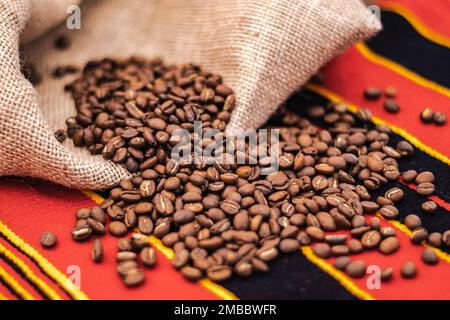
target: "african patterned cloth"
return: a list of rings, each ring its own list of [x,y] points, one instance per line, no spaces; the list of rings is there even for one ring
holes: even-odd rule
[[[94,264],[90,258],[91,242],[79,244],[72,241],[70,231],[74,224],[74,212],[81,207],[91,207],[101,200],[99,195],[71,190],[44,182],[10,178],[0,178],[0,299],[267,299],[450,299],[450,257],[448,248],[435,249],[440,261],[436,266],[424,265],[420,257],[425,245],[412,245],[409,240],[410,231],[402,223],[404,217],[412,212],[418,214],[429,232],[450,230],[450,168],[450,125],[440,127],[421,123],[418,116],[423,108],[428,107],[450,113],[450,19],[450,1],[436,0],[432,2],[409,0],[379,1],[384,30],[375,38],[365,43],[359,43],[335,59],[324,68],[325,81],[322,85],[308,84],[287,102],[288,107],[301,113],[301,105],[344,101],[354,111],[365,106],[373,112],[373,124],[384,123],[392,128],[394,143],[406,138],[415,148],[414,158],[399,161],[400,169],[431,170],[436,174],[436,193],[428,198],[436,202],[439,207],[436,213],[426,215],[418,208],[425,199],[416,193],[414,186],[398,181],[394,183],[402,187],[406,195],[399,205],[400,215],[396,221],[382,220],[382,224],[396,229],[402,249],[390,256],[384,256],[376,250],[357,254],[353,259],[362,259],[366,264],[382,267],[393,266],[395,271],[393,280],[378,287],[368,284],[369,275],[355,281],[333,267],[333,258],[321,259],[314,256],[309,246],[302,247],[297,254],[284,255],[271,264],[271,272],[246,279],[234,278],[220,285],[207,280],[192,283],[185,280],[171,265],[172,252],[152,236],[148,240],[158,249],[159,263],[154,269],[147,270],[146,284],[138,288],[128,289],[121,282],[115,271],[114,253],[117,239],[107,236],[103,240],[106,255],[103,264]],[[400,113],[395,115],[385,112],[380,101],[366,102],[361,93],[368,86],[380,87],[393,86],[398,89],[398,101],[402,109]],[[55,232],[60,240],[52,250],[43,250],[39,243],[39,234],[49,230]],[[407,261],[414,261],[419,268],[416,279],[403,279],[399,273],[400,266]],[[378,192],[385,193],[386,187]]]

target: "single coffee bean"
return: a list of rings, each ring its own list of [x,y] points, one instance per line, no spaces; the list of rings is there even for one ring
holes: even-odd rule
[[[347,239],[347,235],[343,234],[336,234],[332,235],[327,235],[325,236],[325,240],[328,244],[333,245],[344,244]]]
[[[391,267],[387,267],[382,270],[381,269],[380,277],[381,281],[386,282],[391,280],[393,275],[393,268]]]
[[[55,246],[57,241],[56,235],[54,233],[50,232],[45,232],[41,234],[40,239],[40,244],[45,248],[51,248]]]
[[[299,249],[300,245],[298,241],[294,239],[284,239],[280,241],[279,247],[281,252],[286,253],[290,253],[295,252]]]
[[[438,111],[434,113],[433,118],[434,122],[438,125],[440,125],[440,126],[445,124],[447,120],[447,118],[445,114],[442,112]]]
[[[402,174],[402,178],[404,182],[409,183],[410,183],[414,182],[417,176],[417,172],[414,170],[407,170]]]
[[[397,208],[391,205],[384,205],[380,210],[381,215],[386,218],[389,219],[394,219],[397,217],[399,213]]]
[[[361,260],[354,260],[356,261],[352,261],[345,267],[345,271],[350,277],[355,278],[360,278],[364,276],[366,272],[366,267],[365,263]]]
[[[112,221],[109,225],[109,231],[113,236],[120,237],[124,236],[128,231],[128,229],[125,224],[119,221]]]
[[[425,201],[425,202],[421,204],[421,209],[426,213],[432,213],[436,211],[438,207],[436,203],[430,200],[431,201]]]
[[[423,171],[418,174],[415,179],[415,183],[418,185],[424,183],[432,183],[435,181],[435,177],[433,173],[429,171]]]
[[[91,209],[86,208],[82,208],[78,210],[77,210],[76,214],[76,218],[79,219],[86,219],[90,217]]]
[[[314,244],[313,250],[314,254],[321,258],[326,259],[330,257],[331,255],[331,249],[329,245],[325,243],[319,243],[315,245]]]
[[[229,279],[232,275],[232,271],[229,267],[217,265],[218,266],[213,266],[207,269],[206,274],[207,272],[207,277],[213,281],[218,282],[222,282]]]
[[[450,247],[450,230],[448,230],[444,232],[442,236],[442,242],[446,247]]]
[[[439,261],[439,260],[434,250],[430,248],[425,248],[422,252],[422,256],[421,254],[422,259],[426,264],[433,265],[437,264]]]
[[[385,97],[391,98],[395,98],[397,94],[397,90],[396,88],[392,86],[389,86],[385,88],[384,93],[387,96]]]
[[[385,110],[390,113],[397,113],[400,111],[400,107],[396,100],[390,99],[386,99],[383,105]]]
[[[417,187],[417,193],[419,193],[421,195],[430,195],[434,193],[435,187],[432,183],[428,182],[423,182],[425,183],[420,183]]]
[[[413,262],[407,261],[409,262],[404,263],[401,268],[401,273],[402,277],[407,278],[413,278],[415,277],[417,273],[417,269],[415,264]]]
[[[345,270],[346,266],[351,262],[351,258],[347,256],[339,256],[341,257],[337,257],[335,261],[333,262],[333,266],[339,270]]]
[[[106,222],[106,215],[104,211],[99,207],[95,207],[90,210],[90,217],[103,224],[103,226]]]
[[[144,248],[143,248],[139,255],[140,260],[144,266],[149,268],[154,266],[156,264],[157,260],[157,256],[156,251],[154,248],[150,247],[146,247]]]
[[[364,247],[370,249],[377,247],[381,240],[381,236],[379,232],[376,230],[370,230],[363,234],[362,239],[361,237],[361,242]]]
[[[350,252],[355,254],[358,253],[362,252],[364,249],[363,245],[362,244],[359,240],[355,239],[350,239],[347,244],[347,245],[349,248]]]
[[[410,239],[412,243],[417,245],[421,243],[422,241],[427,239],[428,237],[428,232],[425,228],[421,227],[419,227],[415,229],[414,230],[410,236]]]
[[[139,216],[138,219],[138,227],[140,232],[145,235],[150,235],[152,232],[154,227],[153,222],[150,217],[146,216]]]
[[[143,271],[143,270],[135,268],[127,272],[122,279],[124,284],[128,287],[135,287],[142,284],[143,283],[145,279],[145,275]]]
[[[117,243],[117,247],[119,251],[131,251],[132,249],[132,247],[131,240],[130,240],[126,238],[119,238]]]
[[[373,87],[367,87],[364,91],[363,93],[364,97],[368,100],[375,100],[379,99],[381,95],[381,91],[379,88]]]
[[[413,214],[409,214],[411,215],[406,216],[404,220],[404,224],[411,230],[413,230],[417,228],[422,226],[422,223],[420,218],[419,217],[419,216]]]
[[[379,249],[383,254],[387,255],[391,254],[395,252],[399,249],[400,245],[400,243],[396,237],[390,236],[392,237],[388,237],[381,241],[380,246],[379,244]]]
[[[191,266],[185,266],[179,270],[181,271],[181,272],[187,279],[191,281],[195,281],[200,280],[203,276],[203,275],[202,271],[198,269]]]
[[[428,235],[427,243],[431,245],[432,246],[436,247],[440,247],[442,244],[442,234],[438,232],[434,232]]]
[[[421,112],[420,117],[420,119],[425,123],[429,123],[433,121],[434,113],[430,108],[426,108]]]
[[[392,188],[387,191],[386,192],[384,196],[388,199],[395,203],[399,201],[403,198],[404,194],[404,193],[400,188],[396,187],[395,187],[393,188]]]
[[[345,256],[349,254],[350,252],[349,247],[345,245],[335,245],[331,247],[331,254],[335,256]]]
[[[88,218],[87,221],[87,223],[92,229],[95,233],[100,235],[104,235],[106,231],[105,226],[100,222],[92,218]]]
[[[75,227],[72,231],[72,238],[76,241],[84,241],[88,240],[91,236],[92,232],[92,228],[88,225],[87,224],[85,225]]]
[[[380,234],[381,234],[383,238],[392,237],[397,233],[393,227],[385,226],[387,227],[382,227],[380,230]]]
[[[406,141],[401,141],[397,144],[396,148],[399,153],[403,156],[405,157],[410,156],[414,153],[414,149],[411,144]]]
[[[102,261],[103,257],[103,247],[101,242],[99,239],[95,239],[93,243],[93,245],[91,253],[92,260],[96,263],[98,263]]]
[[[136,254],[135,252],[129,251],[120,251],[122,252],[118,252],[116,256],[116,260],[117,262],[121,262],[131,260],[135,260],[137,255]]]

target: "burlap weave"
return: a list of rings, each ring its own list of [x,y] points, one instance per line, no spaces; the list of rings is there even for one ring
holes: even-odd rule
[[[166,61],[175,63],[194,62],[215,73],[221,74],[236,93],[237,105],[229,125],[230,129],[257,127],[263,124],[280,103],[309,78],[319,67],[353,43],[374,34],[380,27],[359,0],[137,0],[101,0],[84,1],[81,5],[81,30],[68,30],[64,22],[48,31],[65,13],[68,3],[72,4],[78,1],[43,0],[5,0],[0,0],[0,174],[38,177],[76,188],[102,189],[112,186],[128,174],[124,168],[104,160],[99,156],[91,156],[84,150],[74,148],[70,140],[60,145],[53,136],[54,130],[65,127],[64,120],[75,112],[72,100],[62,89],[70,79],[54,80],[50,74],[55,67],[68,64],[81,66],[89,60],[109,56],[145,55],[163,57]],[[44,80],[35,88],[20,74],[19,37],[24,27],[23,39],[25,60],[33,64]],[[54,50],[53,44],[54,36],[64,34],[71,39],[72,45],[67,51]]]

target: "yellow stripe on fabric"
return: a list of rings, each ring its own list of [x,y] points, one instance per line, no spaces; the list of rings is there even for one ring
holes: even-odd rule
[[[374,52],[365,44],[359,41],[355,46],[358,51],[366,58],[370,61],[377,64],[387,68],[397,73],[421,86],[425,87],[441,94],[447,97],[450,97],[450,90],[446,87],[436,83],[418,74],[413,72],[401,65]]]
[[[0,245],[0,254],[5,256],[12,263],[23,273],[27,280],[31,282],[45,294],[45,296],[52,300],[62,300],[62,299],[57,292],[41,279],[32,271],[26,263],[16,256],[16,255],[1,244]]]
[[[407,140],[412,144],[418,149],[439,160],[449,165],[450,165],[450,159],[446,156],[430,147],[422,142],[417,138],[405,130],[392,124],[385,121],[375,116],[372,116],[372,122],[377,125],[382,124],[387,126],[395,133],[401,136]],[[347,104],[349,112],[356,113],[360,108],[352,104],[336,94],[325,88],[317,85],[308,83],[304,87],[327,98],[331,101],[336,103],[341,102]]]
[[[5,238],[9,242],[16,247],[23,253],[33,260],[44,273],[53,280],[65,291],[73,298],[77,300],[85,300],[89,299],[87,295],[71,281],[59,270],[43,256],[34,248],[22,239],[11,230],[0,220],[0,232]]]
[[[404,233],[409,236],[413,233],[412,232],[407,226],[396,220],[387,219],[382,216],[380,212],[377,212],[376,215],[380,218],[386,221],[387,221],[395,227],[400,230]],[[430,248],[435,252],[437,256],[448,263],[450,263],[450,255],[446,253],[435,247],[429,245],[423,242],[423,246]]]
[[[409,9],[405,6],[401,4],[393,2],[385,1],[381,1],[380,7],[385,11],[390,11],[398,14],[405,18],[414,28],[415,30],[425,38],[440,45],[450,48],[450,38],[447,37],[431,29],[422,21]]]
[[[31,293],[30,293],[13,278],[8,273],[4,268],[0,266],[0,279],[12,290],[21,298],[27,300],[35,300]]]
[[[199,281],[200,285],[221,299],[226,300],[239,300],[238,297],[228,290],[221,286],[207,279],[203,279]],[[160,239],[156,238],[156,237],[152,235],[147,237],[152,246],[162,253],[164,256],[170,260],[172,260],[174,256],[173,250],[163,245]],[[102,197],[94,192],[85,190],[87,191],[81,191],[89,197],[94,201],[99,204],[104,201],[103,197]]]
[[[310,246],[302,246],[301,251],[305,256],[308,260],[317,266],[322,270],[331,276],[336,280],[348,291],[353,295],[358,298],[364,300],[375,300],[375,298],[369,293],[363,290],[341,271],[337,269],[332,265],[327,262],[323,259],[315,255],[312,250]]]

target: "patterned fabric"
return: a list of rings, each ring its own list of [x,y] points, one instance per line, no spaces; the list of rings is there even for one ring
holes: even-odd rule
[[[91,243],[77,244],[72,241],[69,232],[74,222],[76,208],[93,206],[101,197],[92,193],[83,193],[40,181],[6,178],[0,179],[0,299],[252,299],[450,299],[450,253],[448,249],[435,249],[441,261],[435,267],[422,264],[420,256],[424,246],[411,245],[408,236],[411,232],[402,223],[404,216],[410,213],[418,214],[429,232],[450,230],[450,195],[449,191],[450,177],[450,124],[441,127],[421,124],[418,117],[421,110],[426,106],[449,113],[450,81],[448,74],[450,59],[450,21],[446,18],[450,13],[450,3],[446,0],[435,0],[432,5],[420,0],[379,1],[384,29],[377,37],[366,43],[359,43],[324,67],[325,81],[322,85],[309,84],[286,103],[289,108],[302,112],[302,105],[342,101],[348,103],[354,112],[361,107],[368,107],[374,114],[373,123],[387,123],[394,131],[393,141],[408,140],[415,146],[415,155],[412,159],[399,161],[400,169],[431,170],[436,174],[436,193],[430,198],[439,205],[438,211],[430,216],[422,213],[418,206],[424,199],[417,194],[413,186],[397,181],[407,195],[399,204],[400,216],[394,221],[383,220],[383,224],[395,227],[401,244],[401,250],[387,257],[376,251],[365,252],[354,257],[364,260],[367,265],[391,266],[395,269],[394,278],[377,289],[369,289],[367,282],[369,276],[355,281],[332,266],[333,259],[321,259],[314,256],[309,246],[303,247],[298,254],[286,255],[271,264],[271,272],[248,279],[233,279],[220,285],[204,280],[197,283],[187,282],[170,264],[172,252],[154,238],[148,239],[159,251],[159,262],[155,269],[148,270],[147,284],[133,290],[125,288],[114,270],[115,239],[107,236],[103,240],[106,256],[103,264],[97,265],[90,260]],[[362,92],[366,86],[395,86],[399,93],[397,99],[402,109],[396,116],[385,112],[380,101],[368,102],[363,99]],[[49,230],[55,232],[60,240],[53,250],[44,250],[39,244],[39,234]],[[399,273],[400,266],[407,261],[414,261],[419,268],[416,279],[402,279]],[[67,279],[80,280],[80,289]]]

